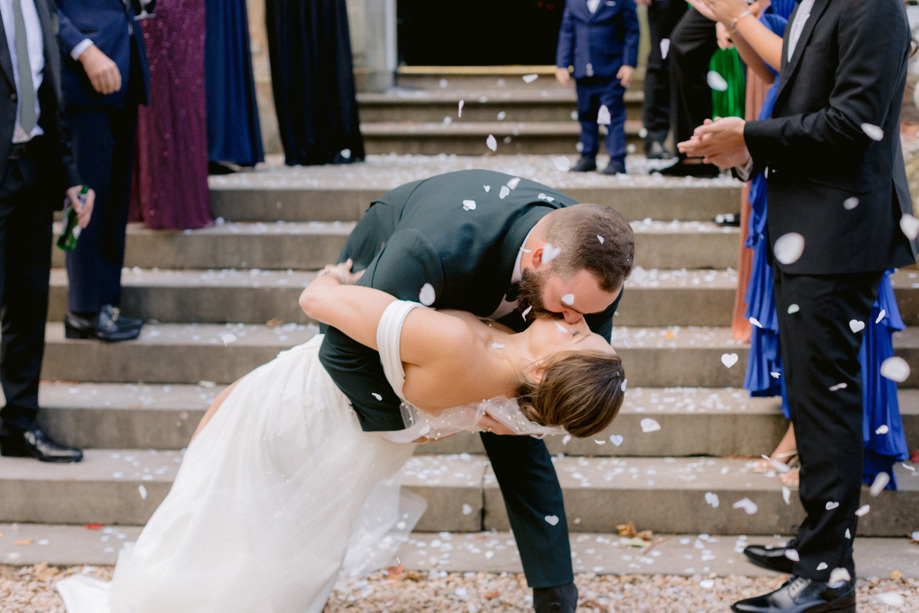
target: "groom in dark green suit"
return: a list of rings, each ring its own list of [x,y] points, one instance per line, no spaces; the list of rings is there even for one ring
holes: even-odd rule
[[[367,270],[357,284],[377,288],[402,299],[418,301],[433,307],[458,309],[500,321],[515,330],[523,329],[534,316],[551,314],[572,323],[584,318],[592,329],[609,339],[613,314],[633,261],[634,243],[631,229],[620,213],[594,205],[579,205],[568,196],[539,183],[494,171],[470,170],[443,174],[397,187],[372,204],[348,239],[338,261],[353,260],[353,270]],[[480,434],[503,495],[537,613],[574,613],[577,601],[561,487],[544,442],[533,437]],[[365,431],[403,430],[399,399],[385,379],[378,353],[329,327],[319,355],[321,362],[352,404]]]

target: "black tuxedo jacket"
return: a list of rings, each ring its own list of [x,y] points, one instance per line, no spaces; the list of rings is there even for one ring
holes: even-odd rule
[[[747,122],[743,137],[758,169],[766,165],[769,209],[768,228],[770,244],[791,231],[805,237],[804,253],[795,263],[778,265],[790,274],[835,274],[879,271],[916,262],[916,243],[908,241],[898,226],[902,215],[912,211],[899,136],[899,125],[903,90],[907,72],[910,33],[901,0],[816,0],[789,62],[787,58],[788,38],[784,42],[778,94],[771,119]],[[873,140],[862,127],[868,123],[884,131],[880,141]],[[859,203],[851,209],[852,197]]]
[[[59,207],[65,188],[81,184],[70,145],[69,133],[63,112],[60,56],[57,41],[57,16],[46,0],[34,0],[43,35],[45,65],[41,85],[38,92],[40,111],[39,124],[45,133],[42,139],[44,146],[41,152],[42,174],[41,184],[47,189],[49,206]],[[6,165],[11,149],[17,109],[17,99],[12,60],[4,28],[0,26],[0,177],[6,170]]]
[[[508,288],[519,249],[535,223],[550,211],[577,203],[571,197],[536,182],[493,171],[473,170],[443,174],[397,187],[375,201],[350,236],[338,260],[353,259],[355,270],[368,269],[358,284],[383,290],[401,299],[418,301],[424,285],[431,285],[435,299],[431,306],[464,310],[486,318],[496,311]],[[398,430],[403,428],[398,399],[385,378],[377,352],[355,342],[334,328],[327,328],[319,358],[335,382],[349,398],[365,431]],[[591,328],[609,339],[617,301],[603,313],[586,317]],[[504,321],[519,330],[525,325],[519,313]]]

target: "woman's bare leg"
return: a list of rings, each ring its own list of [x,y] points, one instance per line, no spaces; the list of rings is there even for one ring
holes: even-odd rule
[[[193,441],[213,416],[224,401],[229,395],[239,382],[239,380],[237,380],[219,393],[199,423],[191,439]]]

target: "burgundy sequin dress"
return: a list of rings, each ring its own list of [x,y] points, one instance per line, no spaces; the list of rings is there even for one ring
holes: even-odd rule
[[[208,154],[205,110],[204,53],[205,19],[204,0],[158,0],[153,17],[135,23],[142,26],[150,65],[151,91],[149,106],[139,108],[135,167],[130,216],[132,221],[142,221],[152,229],[192,229],[211,225],[213,217],[208,188]]]

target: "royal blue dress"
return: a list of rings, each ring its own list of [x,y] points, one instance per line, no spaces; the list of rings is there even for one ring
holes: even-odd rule
[[[889,489],[896,489],[896,482],[892,467],[897,462],[907,459],[909,455],[898,403],[896,383],[880,375],[880,364],[893,355],[892,333],[904,328],[894,295],[888,270],[881,281],[877,299],[872,308],[871,321],[867,322],[859,356],[861,365],[864,409],[863,436],[865,443],[864,482],[870,484],[881,471],[890,475]],[[753,323],[748,363],[744,386],[752,396],[782,396],[782,412],[789,419],[790,414],[784,382],[773,291],[773,274],[768,259],[768,242],[766,238],[766,177],[761,173],[752,178],[749,198],[751,205],[746,246],[754,251],[746,297],[747,309],[745,316]],[[790,15],[796,4],[793,0],[774,0],[760,20],[775,33],[782,35]],[[758,119],[766,119],[770,117],[777,93],[777,78],[766,94]]]

